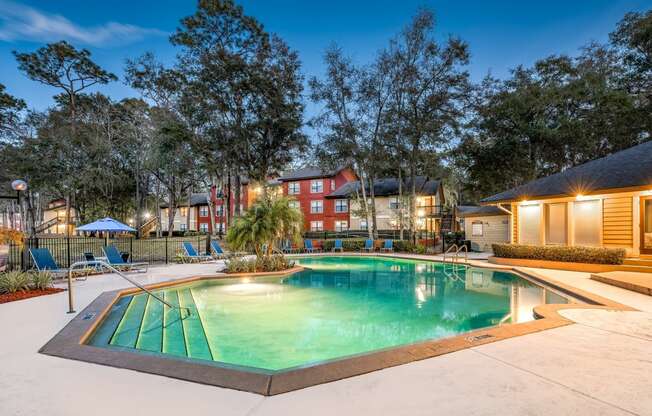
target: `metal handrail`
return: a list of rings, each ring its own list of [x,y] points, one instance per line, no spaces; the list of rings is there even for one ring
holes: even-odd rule
[[[166,306],[170,308],[182,310],[186,310],[189,317],[191,314],[190,308],[173,305],[156,295],[155,294],[127,276],[108,263],[100,260],[93,260],[91,261],[81,261],[73,263],[69,268],[68,275],[68,291],[69,309],[68,313],[75,313],[73,302],[72,283],[72,277],[73,269],[78,266],[96,266],[98,265],[107,268],[141,290],[145,292]]]
[[[443,263],[446,263],[446,255],[448,254],[454,249],[458,250],[460,248],[456,245],[458,244],[452,244],[443,254]],[[451,262],[452,264],[452,261]]]
[[[455,260],[457,261],[460,252],[463,251],[464,251],[465,257],[465,262],[468,263],[468,249],[466,245],[461,245],[456,251],[454,255]]]

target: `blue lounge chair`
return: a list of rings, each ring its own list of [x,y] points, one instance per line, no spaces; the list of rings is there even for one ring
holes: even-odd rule
[[[338,239],[336,239],[332,250],[334,252],[338,250],[342,252],[343,252],[343,247],[342,240]]]
[[[107,260],[108,264],[119,270],[126,270],[131,271],[135,270],[143,272],[147,272],[148,268],[148,263],[142,262],[137,263],[127,262],[123,259],[120,253],[116,247],[112,245],[108,245],[110,246],[102,247]]]
[[[312,253],[316,252],[314,251],[319,251],[319,249],[315,248],[312,243],[312,240],[308,239],[307,239],[305,240],[304,241],[304,248],[305,252]]]
[[[183,242],[182,245],[185,251],[186,255],[186,257],[190,259],[192,261],[200,261],[198,262],[212,260],[212,256],[208,255],[199,255],[190,242]]]
[[[389,252],[393,252],[393,240],[389,239],[386,239],[382,248],[381,247],[381,251]]]
[[[360,250],[370,252],[374,251],[374,241],[371,239],[366,239],[364,247]]]
[[[217,240],[211,240],[210,243],[211,254],[215,257],[222,257],[226,256],[226,254],[222,248]]]
[[[281,247],[281,251],[285,254],[291,253],[293,252],[292,243],[290,240],[284,240],[282,243]]]
[[[48,272],[56,276],[67,276],[69,269],[60,268],[57,264],[48,248],[30,248],[29,252],[38,271],[41,272]]]

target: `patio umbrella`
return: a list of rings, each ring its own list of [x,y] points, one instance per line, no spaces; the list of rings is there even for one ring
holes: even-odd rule
[[[83,232],[101,231],[108,232],[137,232],[134,228],[128,226],[112,218],[107,217],[96,221],[79,227],[77,227],[76,231]]]

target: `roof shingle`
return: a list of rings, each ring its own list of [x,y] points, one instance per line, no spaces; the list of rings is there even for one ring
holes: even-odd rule
[[[652,140],[599,159],[594,160],[553,175],[535,180],[507,191],[482,199],[481,203],[487,204],[557,196],[574,196],[580,194],[589,194],[604,190],[645,186],[652,186]]]

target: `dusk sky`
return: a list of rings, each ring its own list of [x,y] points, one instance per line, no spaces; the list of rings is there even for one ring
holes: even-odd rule
[[[428,1],[396,0],[354,1],[247,0],[239,2],[248,14],[254,16],[263,23],[267,30],[277,33],[299,52],[306,78],[323,73],[322,56],[325,48],[335,41],[359,64],[371,60],[377,50],[406,25],[419,6],[426,6],[434,10],[438,19],[437,35],[443,39],[450,34],[459,36],[469,43],[471,52],[470,72],[475,81],[489,72],[503,78],[518,64],[530,65],[539,58],[558,53],[576,54],[579,48],[591,41],[604,42],[617,23],[626,12],[646,10],[652,6],[652,0],[528,1]],[[146,51],[153,51],[163,62],[172,63],[176,51],[168,42],[168,35],[174,31],[180,18],[194,12],[197,3],[191,0],[162,0],[152,1],[134,0],[92,1],[80,2],[75,0],[41,1],[0,1],[0,82],[6,86],[9,93],[22,98],[33,108],[43,109],[52,104],[54,89],[32,82],[18,72],[12,50],[31,51],[47,43],[64,39],[78,47],[89,48],[95,61],[122,78],[125,58],[135,58]],[[138,95],[121,81],[98,88],[115,99]],[[314,106],[308,105],[307,116],[314,112]]]

